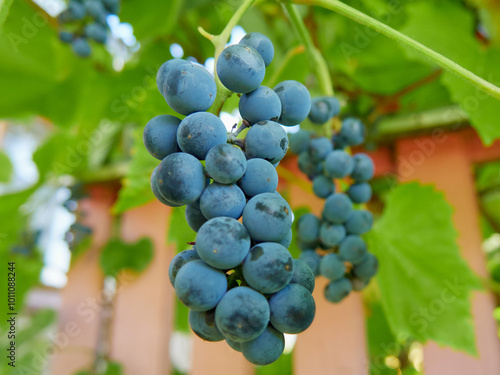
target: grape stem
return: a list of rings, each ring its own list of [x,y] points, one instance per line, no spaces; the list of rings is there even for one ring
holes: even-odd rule
[[[463,78],[470,83],[495,98],[500,100],[500,88],[478,76],[453,61],[420,43],[383,23],[353,8],[338,0],[293,0],[294,3],[312,6],[319,6],[336,12],[376,31],[402,44],[418,51],[443,68]]]
[[[219,115],[225,102],[233,93],[222,84],[217,74],[217,69],[216,71],[218,57],[224,49],[230,37],[232,31],[243,15],[253,4],[256,0],[244,0],[240,7],[235,12],[221,33],[217,35],[213,35],[204,30],[201,26],[197,28],[201,35],[211,41],[215,48],[214,65],[214,77],[216,82],[217,90],[215,101],[207,112],[217,115]]]

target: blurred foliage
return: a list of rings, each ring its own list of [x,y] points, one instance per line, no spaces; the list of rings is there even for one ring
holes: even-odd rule
[[[105,245],[100,254],[100,259],[99,261],[104,274],[108,276],[117,276],[118,273],[125,270],[133,271],[138,273],[144,271],[153,259],[153,245],[150,239],[146,238],[143,238],[134,243],[126,243],[118,239],[112,239]]]

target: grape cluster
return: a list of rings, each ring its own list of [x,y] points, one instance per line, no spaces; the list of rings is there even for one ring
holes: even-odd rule
[[[91,53],[91,48],[89,40],[93,40],[98,43],[105,44],[108,37],[109,27],[107,23],[107,17],[111,14],[118,14],[120,9],[120,0],[70,0],[67,8],[58,17],[59,25],[66,25],[66,30],[59,33],[60,40],[65,43],[70,43],[75,54],[81,57],[88,57]]]
[[[378,261],[367,249],[366,243],[361,236],[372,228],[373,220],[371,212],[364,209],[354,208],[371,200],[372,190],[368,182],[374,174],[374,166],[370,157],[362,152],[352,156],[344,150],[345,147],[359,145],[365,141],[365,127],[359,119],[348,117],[343,120],[341,130],[330,139],[326,137],[314,137],[310,132],[301,129],[296,133],[290,135],[290,150],[298,155],[298,167],[312,180],[314,194],[325,201],[321,218],[311,214],[305,214],[297,220],[297,232],[298,244],[302,251],[300,259],[307,263],[315,275],[321,275],[331,280],[324,292],[326,299],[331,302],[337,303],[344,299],[352,290],[359,291],[366,287],[378,269]],[[324,123],[339,112],[338,102],[333,98],[319,98],[312,107],[309,118],[317,123]],[[337,186],[349,186],[341,192],[337,192]],[[336,185],[335,179],[340,180]]]
[[[229,134],[220,118],[207,111],[213,104],[217,93],[217,87],[213,77],[204,67],[181,59],[168,60],[160,68],[157,75],[157,86],[169,106],[185,118],[162,114],[150,120],[144,129],[144,144],[148,151],[161,161],[151,176],[151,188],[159,201],[171,207],[185,206],[186,223],[197,233],[194,248],[177,254],[170,264],[169,277],[179,299],[190,308],[189,323],[196,335],[207,341],[226,341],[231,348],[242,353],[248,361],[258,365],[265,365],[277,360],[284,350],[284,333],[296,334],[308,328],[314,319],[315,303],[312,294],[315,283],[313,271],[302,261],[293,259],[288,249],[292,238],[292,211],[286,200],[277,192],[278,176],[275,167],[288,151],[288,137],[281,125],[295,125],[306,118],[310,110],[311,98],[306,88],[297,81],[284,81],[272,89],[261,85],[267,67],[272,60],[274,51],[271,41],[261,33],[249,33],[237,44],[228,46],[217,59],[216,71],[223,85],[230,90],[240,94],[239,109],[243,119],[240,127]]]

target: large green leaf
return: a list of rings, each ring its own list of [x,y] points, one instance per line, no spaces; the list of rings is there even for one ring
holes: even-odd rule
[[[380,270],[378,277],[382,298],[382,302],[389,325],[394,333],[402,334],[422,342],[431,341],[473,354],[477,354],[470,302],[471,291],[480,287],[480,283],[461,256],[456,242],[457,234],[452,221],[452,208],[446,201],[443,195],[430,186],[422,186],[416,183],[398,185],[388,196],[385,212],[367,237],[371,251],[379,258]]]
[[[144,271],[153,259],[154,252],[151,240],[147,238],[143,238],[134,243],[126,243],[117,239],[113,239],[108,242],[100,254],[100,265],[106,275],[115,276],[122,270],[130,270],[138,273]]]
[[[189,226],[186,221],[185,216],[185,206],[182,207],[173,208],[170,217],[169,229],[167,235],[167,243],[171,244],[175,244],[178,252],[191,248],[192,246],[187,243],[195,241],[196,234]]]
[[[12,4],[13,0],[1,0],[0,3],[0,30],[7,17],[9,13],[10,8]]]
[[[4,153],[6,152],[0,151],[0,183],[5,183],[9,182],[12,176],[13,170],[12,165],[8,156],[8,155]]]

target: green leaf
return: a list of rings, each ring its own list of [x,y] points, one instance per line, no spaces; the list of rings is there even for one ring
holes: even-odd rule
[[[119,192],[118,200],[113,207],[113,212],[117,214],[145,204],[155,199],[154,195],[151,189],[150,182],[150,177],[154,169],[160,162],[148,153],[144,145],[142,139],[143,128],[137,128],[134,132],[134,145],[132,151],[132,158],[128,172],[122,183],[122,187]]]
[[[0,151],[0,183],[5,183],[9,182],[12,176],[13,170],[13,168],[9,158],[7,154],[6,154],[2,151]]]
[[[170,220],[169,227],[167,235],[167,243],[176,245],[177,252],[192,248],[193,247],[187,243],[195,241],[196,234],[189,226],[186,221],[185,216],[185,206],[181,207],[173,208],[170,216]]]
[[[147,238],[143,238],[135,243],[126,243],[114,238],[108,242],[100,254],[100,264],[103,271],[106,275],[115,276],[122,270],[130,270],[138,273],[144,271],[153,259],[154,252],[151,240]]]
[[[0,31],[9,13],[10,8],[13,2],[13,0],[1,0],[0,7]]]
[[[256,367],[255,371],[255,375],[266,375],[289,374],[293,374],[293,355],[290,353],[284,354],[279,357],[279,359],[269,365]]]
[[[416,183],[398,185],[388,196],[385,211],[367,237],[370,249],[378,257],[380,265],[378,280],[382,297],[382,304],[389,324],[394,334],[402,334],[422,342],[432,340],[439,344],[472,354],[477,354],[470,299],[472,290],[480,288],[480,283],[461,256],[456,240],[457,234],[452,221],[452,208],[446,201],[443,195],[430,186],[422,186]]]

